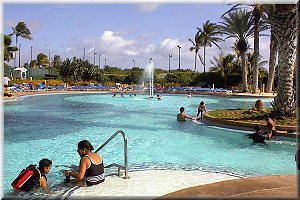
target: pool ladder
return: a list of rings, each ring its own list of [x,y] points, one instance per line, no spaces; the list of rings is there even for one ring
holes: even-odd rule
[[[122,169],[125,170],[125,176],[123,178],[127,179],[129,178],[128,173],[128,156],[127,139],[126,135],[122,130],[118,130],[105,142],[94,152],[96,153],[100,150],[113,139],[117,135],[120,133],[123,135],[124,143],[124,166],[114,163],[111,164],[107,166],[104,167],[106,168],[117,167],[118,169],[118,176],[120,176],[122,175],[121,171]]]

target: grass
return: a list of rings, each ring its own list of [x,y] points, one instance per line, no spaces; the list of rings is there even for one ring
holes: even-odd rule
[[[263,119],[263,115],[267,113],[269,114],[271,113],[271,109],[265,109],[264,111],[256,112],[249,112],[248,109],[219,109],[210,112],[210,115],[217,118],[222,119],[233,120],[238,121],[242,121],[246,122],[253,123],[265,124],[265,120]],[[296,118],[287,118],[283,119],[279,119],[281,120],[273,119],[276,125],[289,126],[296,126]]]

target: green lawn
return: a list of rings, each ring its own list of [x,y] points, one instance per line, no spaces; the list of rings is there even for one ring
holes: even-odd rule
[[[265,120],[263,119],[263,115],[271,112],[271,109],[265,109],[264,111],[258,112],[251,112],[247,111],[250,109],[220,109],[218,110],[210,111],[209,115],[221,119],[233,120],[249,122],[250,123],[256,123],[265,124]],[[296,126],[296,118],[285,118],[287,119],[279,120],[273,119],[276,125],[291,126]]]

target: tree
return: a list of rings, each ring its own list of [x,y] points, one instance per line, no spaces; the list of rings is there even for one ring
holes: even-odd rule
[[[25,22],[20,22],[15,26],[17,27],[12,27],[13,31],[13,33],[9,35],[15,35],[16,39],[16,46],[18,46],[18,37],[26,38],[27,39],[32,40],[31,33],[27,26]],[[14,65],[15,67],[15,63],[14,61]],[[16,56],[15,57],[16,59]]]
[[[269,28],[265,20],[262,20],[265,18],[264,15],[265,8],[266,6],[258,4],[250,5],[244,5],[238,4],[236,5],[235,5],[228,11],[225,13],[231,12],[238,9],[245,8],[250,8],[253,19],[254,24],[254,54],[252,66],[253,70],[252,71],[252,90],[253,88],[252,93],[256,94],[258,91],[258,84],[259,68],[258,64],[259,56],[259,42],[260,32]]]
[[[234,38],[236,39],[235,44],[236,49],[239,51],[241,59],[242,71],[243,92],[248,92],[247,75],[247,71],[245,59],[245,54],[249,48],[250,47],[248,41],[248,40],[254,36],[253,33],[253,28],[252,26],[253,22],[253,18],[251,18],[251,13],[248,12],[244,10],[238,10],[240,11],[231,12],[227,14],[229,16],[222,16],[223,22],[221,22],[222,26],[222,33],[226,35],[228,35],[225,39],[225,40],[229,38]]]
[[[13,60],[13,53],[16,51],[18,51],[18,48],[15,46],[11,46],[12,40],[10,35],[4,35],[4,61],[5,61],[9,62],[12,58]]]
[[[69,76],[69,79],[72,75],[72,64],[70,59],[68,58],[64,61],[63,61],[61,65],[59,65],[58,69],[59,73],[62,77],[63,78],[68,78]]]
[[[247,81],[250,83],[254,82],[253,81],[255,71],[256,70],[254,66],[256,61],[255,54],[256,53],[247,53],[246,56],[247,73],[248,74],[247,79]],[[262,56],[259,56],[257,60],[259,62],[257,62],[259,73],[257,75],[257,81],[258,81],[260,76],[260,72],[263,71],[262,69],[264,65],[265,65],[269,62],[265,61],[261,61]]]
[[[215,45],[220,49],[219,45],[216,43],[224,40],[223,39],[219,37],[222,36],[221,27],[218,25],[214,23],[210,23],[210,22],[208,19],[203,25],[202,29],[198,28],[198,33],[196,34],[200,33],[199,38],[201,42],[198,42],[204,47],[203,51],[203,55],[204,60],[203,63],[204,67],[204,71],[205,73],[206,61],[206,46],[211,47],[213,43]]]
[[[214,72],[220,73],[224,79],[224,85],[226,88],[227,84],[227,80],[228,76],[234,69],[234,62],[235,56],[231,54],[229,54],[225,56],[221,55],[223,54],[221,53],[218,58],[215,56],[213,56],[213,61],[210,62],[215,66],[213,67],[211,67],[209,71]]]
[[[274,29],[271,25],[270,27],[270,46],[269,65],[269,70],[267,84],[266,88],[266,92],[271,92],[273,88],[275,75],[277,64],[278,46],[275,37],[274,33]],[[267,13],[267,17],[266,19],[270,25],[271,23],[271,21],[274,14],[275,9],[275,5],[269,4],[271,5],[264,5],[265,12]]]
[[[47,55],[46,55],[42,53],[41,53],[37,55],[37,59],[36,60],[32,60],[30,64],[31,67],[32,65],[32,68],[41,67],[39,68],[43,67],[47,67],[50,63],[49,59],[48,59]]]
[[[188,40],[194,45],[188,49],[192,52],[193,51],[195,51],[194,68],[194,72],[196,72],[197,64],[197,55],[198,55],[201,62],[201,58],[199,54],[198,53],[200,49],[201,45],[202,47],[200,36],[200,32],[198,31],[195,35],[195,41],[194,41],[191,39]]]
[[[16,47],[18,44],[18,38],[19,36],[23,38],[25,38],[29,40],[32,40],[31,33],[27,26],[25,22],[20,22],[15,26],[17,27],[12,27],[13,31],[13,33],[12,34],[16,36]]]
[[[294,76],[296,60],[296,48],[295,44],[296,34],[296,4],[275,4],[275,10],[274,15],[271,20],[271,25],[274,30],[274,35],[276,39],[278,46],[278,78],[277,95],[271,103],[273,108],[272,114],[278,118],[285,117],[294,117],[296,114],[295,110],[296,110],[295,94],[294,83]]]

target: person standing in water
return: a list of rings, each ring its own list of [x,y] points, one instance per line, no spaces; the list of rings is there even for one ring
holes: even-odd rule
[[[203,117],[203,112],[205,111],[206,113],[206,107],[203,101],[201,101],[198,108],[197,118],[201,112],[200,120],[202,121]]]

